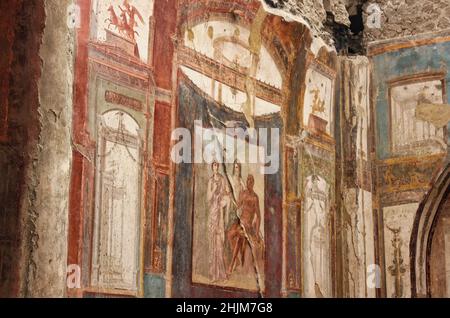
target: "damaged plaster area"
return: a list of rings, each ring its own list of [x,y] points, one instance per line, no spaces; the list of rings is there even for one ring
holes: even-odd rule
[[[26,278],[22,290],[23,295],[27,297],[63,297],[65,293],[65,288],[67,249],[67,240],[59,239],[67,236],[70,169],[72,155],[70,138],[71,134],[73,70],[73,46],[74,40],[72,31],[67,26],[65,14],[71,0],[56,1],[46,0],[44,4],[46,19],[39,55],[41,59],[41,77],[38,83],[39,105],[39,130],[38,143],[32,153],[32,162],[26,173],[29,180],[29,185],[25,199],[23,215],[27,230],[24,234],[22,246],[25,267],[23,271]],[[64,53],[55,54],[55,47],[60,48]]]
[[[306,25],[310,28],[316,39],[324,40],[327,45],[331,46],[335,46],[337,50],[352,54],[362,52],[362,33],[363,29],[362,20],[362,5],[368,1],[362,0],[326,0],[322,1],[310,0],[262,0],[264,8],[272,14],[282,16],[287,21],[295,21]]]

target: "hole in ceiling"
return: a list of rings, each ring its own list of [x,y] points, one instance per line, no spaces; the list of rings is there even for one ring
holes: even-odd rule
[[[351,24],[350,28],[352,33],[355,35],[360,35],[364,30],[363,12],[362,5],[358,5],[357,8],[357,13],[356,15],[352,15],[349,17]]]

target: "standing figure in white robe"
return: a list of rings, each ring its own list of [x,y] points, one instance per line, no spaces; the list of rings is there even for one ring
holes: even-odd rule
[[[210,244],[209,270],[210,278],[213,282],[223,281],[227,279],[224,254],[225,236],[225,211],[229,208],[230,202],[230,193],[228,184],[224,176],[219,173],[219,164],[215,161],[212,165],[213,174],[209,180],[207,190],[208,210],[209,208],[208,219],[208,237]]]

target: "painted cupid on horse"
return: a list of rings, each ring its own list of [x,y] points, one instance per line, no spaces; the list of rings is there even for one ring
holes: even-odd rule
[[[138,25],[136,19],[137,16],[143,25],[145,23],[142,16],[135,6],[131,5],[128,0],[123,0],[123,7],[119,5],[119,8],[121,12],[119,17],[115,11],[112,4],[108,9],[110,16],[105,22],[109,21],[108,29],[112,24],[119,32],[119,34],[127,37],[135,42],[135,35],[140,36],[138,32],[134,30]]]

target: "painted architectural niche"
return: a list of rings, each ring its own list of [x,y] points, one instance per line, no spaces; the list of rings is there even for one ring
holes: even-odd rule
[[[303,235],[303,267],[304,293],[306,297],[332,297],[331,260],[331,241],[330,196],[329,198],[330,186],[321,176],[313,175],[306,179],[305,192],[305,199],[303,209],[303,217],[302,221],[304,230]]]
[[[227,149],[226,155],[228,164],[195,164],[195,171],[192,261],[192,283],[197,284],[235,289],[263,293],[265,288],[265,227],[264,220],[266,187],[264,175],[259,164],[249,162],[246,152],[259,153],[259,162],[263,161],[264,148],[250,140],[242,139],[235,150]],[[186,28],[184,35],[184,46],[179,49],[179,57],[182,71],[196,88],[213,103],[224,110],[223,117],[217,118],[208,110],[208,116],[229,126],[237,116],[246,120],[236,124],[240,127],[251,126],[262,116],[278,115],[281,109],[282,99],[281,89],[283,84],[282,75],[269,51],[263,44],[255,54],[249,46],[250,30],[238,24],[229,22],[225,19],[212,20]],[[209,156],[222,156],[222,149],[236,140],[226,134],[222,127],[216,127],[215,133],[222,136],[215,147],[216,153]],[[202,144],[204,154],[208,151],[208,144]],[[232,152],[233,158],[227,156]],[[206,128],[196,127],[201,130]]]
[[[184,36],[184,46],[179,54],[179,58],[182,64],[181,69],[198,88],[219,103],[239,112],[244,112],[248,97],[251,97],[253,115],[258,116],[279,112],[282,101],[281,89],[282,85],[282,76],[275,62],[266,47],[262,46],[258,55],[251,54],[249,43],[250,30],[239,25],[220,20],[201,23],[187,29]],[[255,87],[249,90],[246,81],[247,75],[255,80]]]
[[[444,92],[445,82],[444,78],[445,74],[424,74],[421,76],[417,76],[390,82],[391,128],[391,134],[392,138],[391,145],[393,153],[397,155],[410,155],[443,153],[447,150],[447,146],[444,127],[436,127],[431,123],[420,120],[416,116],[416,110],[418,105],[422,103],[437,104],[445,103]]]
[[[334,75],[329,72],[327,67],[320,62],[311,59],[306,73],[305,84],[305,94],[303,106],[303,125],[309,133],[311,138],[320,140],[320,146],[317,147],[307,142],[304,146],[300,146],[299,151],[302,155],[303,159],[299,168],[306,177],[299,179],[299,187],[303,193],[303,198],[301,216],[301,271],[302,291],[304,296],[314,298],[333,297],[332,270],[332,224],[334,200],[331,195],[334,188],[330,181],[334,179],[333,169],[334,165],[334,118],[333,114],[334,94]]]
[[[405,205],[383,208],[384,236],[384,246],[386,265],[386,283],[387,297],[394,298],[406,298],[411,297],[410,267],[409,260],[410,251],[409,246],[412,229],[414,220],[419,204],[414,203]]]
[[[304,127],[306,127],[312,132],[318,134],[326,134],[332,137],[334,133],[332,129],[334,128],[332,107],[334,95],[334,83],[333,79],[322,72],[313,64],[311,68],[307,71],[306,80],[306,88],[304,106],[303,121]]]
[[[236,159],[235,164],[196,164],[195,169],[194,224],[193,259],[193,268],[192,279],[194,283],[243,289],[256,292],[264,291],[264,217],[265,187],[264,176],[261,172],[262,167],[258,164],[242,164]],[[264,154],[264,149],[243,141],[236,151],[236,158],[243,158],[248,150]],[[223,149],[223,145],[230,145],[234,138],[230,136],[223,135],[220,139],[224,140],[222,147],[218,144],[213,148],[217,150]],[[207,142],[203,146],[205,152],[209,151]],[[254,247],[249,247],[249,239]],[[244,224],[244,231],[240,224]]]
[[[152,145],[153,123],[148,119],[153,118],[152,91],[153,80],[151,70],[148,64],[149,21],[152,9],[152,1],[136,1],[101,0],[93,2],[93,20],[91,24],[91,39],[88,46],[89,52],[88,113],[87,123],[88,131],[95,144],[94,176],[95,182],[93,221],[92,232],[86,239],[92,239],[90,286],[94,291],[103,290],[117,293],[121,291],[135,295],[142,293],[140,289],[143,275],[143,261],[144,205],[150,192],[143,189],[148,173],[148,155]]]
[[[95,217],[93,265],[92,270],[92,283],[103,288],[133,290],[137,289],[137,280],[139,268],[140,232],[140,204],[141,200],[140,189],[142,138],[139,127],[132,117],[121,111],[110,111],[102,115],[99,123],[97,155],[97,167],[96,204],[97,212]]]

